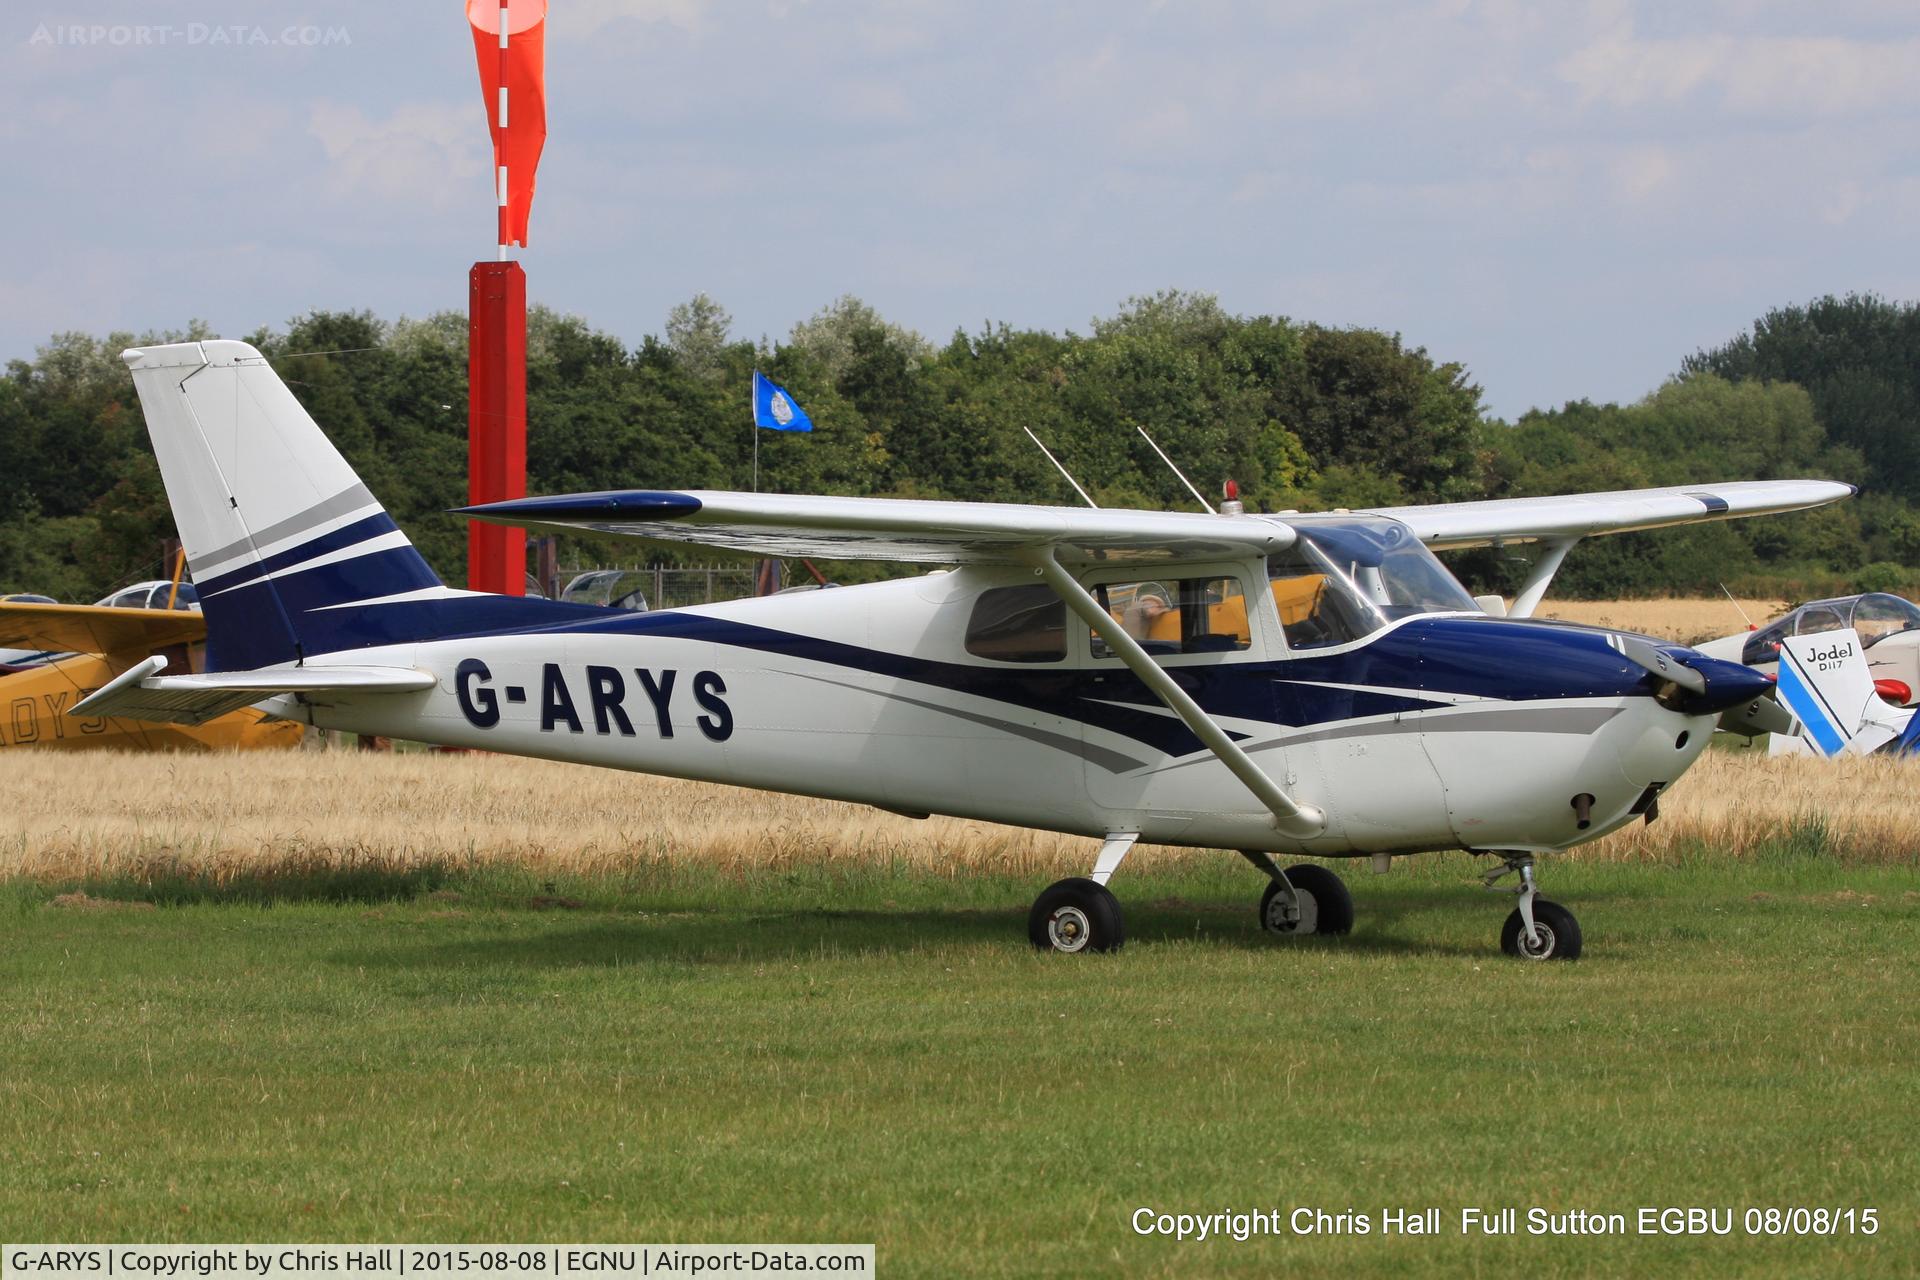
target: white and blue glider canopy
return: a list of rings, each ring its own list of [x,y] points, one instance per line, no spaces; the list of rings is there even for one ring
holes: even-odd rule
[[[1012,564],[1045,547],[1067,562],[1114,558],[1218,558],[1285,549],[1296,535],[1284,518],[899,499],[697,491],[626,490],[526,498],[459,509],[473,519],[549,532],[634,537],[661,543],[702,545],[755,555],[948,564]],[[1802,509],[1849,497],[1854,486],[1821,480],[1760,481],[1377,509],[1364,513],[1403,521],[1427,546],[1443,550],[1501,543],[1567,539]]]
[[[1852,485],[1832,481],[1803,480],[1745,481],[1558,496],[1531,497],[1377,509],[1368,512],[1404,521],[1429,548],[1444,550],[1529,541],[1555,541],[1757,515],[1782,513],[1819,506],[1852,496],[1858,490]]]

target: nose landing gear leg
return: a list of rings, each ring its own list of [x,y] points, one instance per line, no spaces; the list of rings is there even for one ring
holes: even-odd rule
[[[1521,884],[1511,891],[1518,894],[1518,905],[1506,920],[1501,933],[1501,947],[1505,954],[1532,960],[1559,959],[1570,960],[1579,958],[1582,947],[1582,937],[1577,921],[1571,912],[1561,905],[1538,896],[1535,880],[1533,855],[1526,853],[1503,854],[1503,865],[1485,876],[1487,887],[1497,892],[1496,882],[1509,874],[1517,874]]]

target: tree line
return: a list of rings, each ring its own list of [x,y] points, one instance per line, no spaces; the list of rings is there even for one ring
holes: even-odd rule
[[[1920,572],[1920,306],[1854,294],[1775,309],[1720,347],[1683,357],[1670,381],[1635,404],[1572,402],[1506,422],[1490,416],[1467,370],[1387,332],[1225,312],[1212,296],[1172,291],[1132,300],[1079,334],[988,325],[936,345],[848,296],[768,344],[736,338],[726,309],[703,294],[673,309],[663,329],[633,347],[573,316],[529,310],[528,479],[532,493],[617,488],[747,488],[752,454],[747,388],[754,367],[787,386],[815,421],[813,434],[762,433],[762,488],[781,491],[1070,504],[1078,501],[1022,430],[1031,427],[1103,506],[1192,509],[1192,499],[1134,428],[1143,427],[1204,488],[1235,478],[1251,510],[1312,510],[1794,476],[1840,478],[1863,486],[1859,500],[1792,516],[1587,541],[1570,556],[1556,593],[1599,597],[1730,588],[1795,596],[1866,587],[1901,587]],[[8,363],[0,393],[0,588],[90,601],[123,581],[158,574],[157,549],[173,525],[121,348],[212,336],[198,323],[176,333],[53,336],[32,358]],[[387,322],[367,312],[315,312],[249,336],[447,581],[464,581],[465,525],[445,512],[466,502],[466,318],[458,312]],[[1510,590],[1525,572],[1524,549],[1457,555],[1454,567],[1478,590]],[[579,548],[575,557],[636,559],[635,551]],[[841,566],[842,581],[886,571],[878,566]]]

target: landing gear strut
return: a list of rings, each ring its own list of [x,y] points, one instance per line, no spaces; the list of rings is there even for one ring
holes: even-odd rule
[[[1336,874],[1317,864],[1298,864],[1283,872],[1265,852],[1242,850],[1241,855],[1271,880],[1262,897],[1259,913],[1263,929],[1281,935],[1344,934],[1351,932],[1355,910],[1345,885]]]
[[[1042,892],[1032,905],[1029,917],[1029,937],[1034,947],[1068,954],[1117,950],[1124,942],[1124,921],[1120,905],[1105,885],[1137,840],[1138,832],[1115,832],[1108,835],[1098,855],[1092,878],[1076,877],[1057,882]]]
[[[1582,937],[1577,921],[1571,912],[1561,905],[1537,896],[1532,855],[1524,853],[1503,854],[1503,865],[1485,876],[1487,887],[1497,892],[1510,891],[1519,894],[1518,905],[1505,921],[1501,933],[1501,948],[1505,954],[1531,960],[1577,959],[1581,953]],[[1511,891],[1494,888],[1498,880],[1516,872],[1519,878],[1519,886]]]

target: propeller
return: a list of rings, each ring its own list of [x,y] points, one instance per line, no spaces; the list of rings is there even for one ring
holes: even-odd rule
[[[1777,700],[1777,691],[1761,674],[1743,666],[1705,658],[1698,659],[1715,673],[1713,678],[1645,639],[1618,633],[1609,636],[1608,645],[1662,682],[1655,694],[1656,700],[1673,709],[1696,712],[1722,710],[1718,725],[1722,729],[1751,738],[1760,734],[1791,732],[1796,720]]]
[[[1706,695],[1709,682],[1702,673],[1682,664],[1655,645],[1641,638],[1613,632],[1608,638],[1609,645],[1623,656],[1662,680],[1696,696]]]

